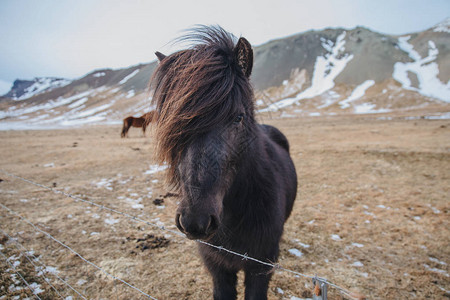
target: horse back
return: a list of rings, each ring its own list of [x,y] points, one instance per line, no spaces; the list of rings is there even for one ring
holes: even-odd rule
[[[145,122],[145,119],[143,117],[139,117],[137,118],[133,118],[132,121],[132,126],[135,127],[142,127]]]
[[[267,148],[273,148],[269,156],[270,160],[278,166],[273,170],[277,170],[279,180],[280,188],[284,189],[285,209],[285,221],[290,215],[297,192],[297,176],[294,165],[289,152],[290,148],[288,140],[284,134],[278,128],[265,124],[261,124],[260,126],[262,130],[266,135],[268,140],[265,142],[273,146],[266,145]]]
[[[261,126],[263,130],[267,135],[270,139],[283,148],[289,153],[289,147],[290,149],[289,143],[285,135],[279,130],[275,127],[270,125],[264,124],[259,125]]]
[[[131,125],[133,121],[133,117],[131,116],[128,117],[124,119],[123,120],[124,126],[127,125],[127,126],[131,126]]]

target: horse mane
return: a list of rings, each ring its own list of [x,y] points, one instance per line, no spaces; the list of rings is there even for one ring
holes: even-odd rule
[[[177,180],[176,167],[186,146],[199,136],[217,126],[226,124],[235,118],[239,108],[244,107],[247,120],[253,120],[253,93],[248,76],[239,61],[239,57],[235,52],[236,38],[220,27],[212,27],[200,26],[178,41],[192,42],[194,46],[162,58],[160,63],[153,75],[150,85],[154,92],[152,103],[156,107],[157,117],[155,128],[156,140],[156,158],[161,163],[167,163],[169,167],[168,177],[170,182],[176,185]]]
[[[155,118],[155,111],[153,110],[149,112],[148,112],[141,116],[141,118],[143,118],[147,124],[149,124],[153,122]]]

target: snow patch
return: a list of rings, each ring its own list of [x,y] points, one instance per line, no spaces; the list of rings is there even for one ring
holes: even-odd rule
[[[37,276],[41,276],[47,273],[52,274],[54,275],[59,273],[59,272],[56,267],[46,266],[45,268],[41,268],[37,275]]]
[[[332,234],[331,237],[332,240],[337,241],[341,241],[342,240],[340,236],[336,234]]]
[[[35,282],[29,285],[32,290],[33,290],[34,294],[39,294],[45,291],[41,288],[41,285]]]
[[[35,82],[24,90],[24,94],[19,97],[14,97],[11,99],[16,100],[24,100],[32,97],[43,92],[70,84],[73,80],[69,80],[60,78],[35,78]]]
[[[130,79],[136,75],[139,71],[139,69],[138,69],[134,71],[128,75],[123,78],[119,83],[119,84],[123,84],[127,82]]]
[[[348,98],[339,102],[340,107],[343,109],[350,107],[350,103],[358,99],[362,98],[365,94],[366,90],[375,84],[375,80],[367,80],[364,82],[356,87]]]
[[[141,209],[145,207],[143,206],[145,205],[141,204],[142,200],[142,198],[135,199],[129,198],[127,198],[124,200],[131,204],[131,207],[134,209]]]
[[[121,220],[117,219],[112,218],[108,219],[105,219],[104,222],[109,225],[113,225],[119,222]]]
[[[80,279],[79,279],[76,284],[79,285],[83,285],[88,282],[86,281],[88,280]]]
[[[450,18],[447,18],[442,22],[434,26],[433,29],[434,32],[441,32],[450,33]]]
[[[99,112],[103,111],[112,106],[113,103],[107,103],[100,106],[89,109],[79,113],[69,118],[70,119],[78,119],[83,118],[94,115],[95,114]]]
[[[352,266],[357,267],[363,267],[364,265],[359,261],[357,261],[353,263]]]
[[[94,77],[102,77],[106,75],[106,73],[104,72],[98,72],[92,75]]]
[[[345,68],[348,62],[353,59],[353,54],[344,54],[344,49],[346,32],[345,31],[338,36],[335,42],[330,40],[322,39],[322,47],[326,49],[329,52],[323,56],[317,57],[314,67],[311,86],[294,97],[281,100],[268,106],[267,108],[259,110],[259,112],[277,111],[278,109],[286,107],[298,102],[303,99],[312,98],[321,94],[333,88],[335,84],[334,80]]]
[[[430,271],[434,272],[439,273],[447,277],[450,277],[450,276],[446,271],[441,269],[435,268],[430,267],[428,264],[423,264],[424,267],[429,271]]]
[[[302,257],[303,255],[303,253],[299,250],[295,248],[290,249],[288,251],[289,253],[298,257]]]
[[[88,97],[85,97],[77,101],[72,103],[73,104],[68,105],[68,108],[74,108],[78,107],[82,105],[86,102],[88,101]]]
[[[437,63],[435,61],[439,52],[434,42],[430,40],[428,43],[428,57],[422,58],[414,49],[413,45],[407,43],[411,36],[405,36],[403,37],[399,37],[398,41],[399,41],[398,45],[401,50],[407,53],[414,62],[397,62],[394,66],[393,78],[403,85],[401,86],[406,89],[415,91],[423,95],[439,99],[450,103],[450,81],[443,83],[438,78],[439,71]],[[408,76],[408,72],[416,74],[419,83],[417,88],[413,87],[411,82]]]
[[[317,107],[320,109],[325,108],[335,103],[338,98],[339,100],[340,96],[336,91],[330,90],[326,93],[326,98],[323,104]]]
[[[375,109],[376,105],[371,103],[362,103],[362,104],[354,106],[354,113],[357,114],[365,114],[380,113],[384,113],[389,112],[392,110],[386,109],[379,109],[377,110]]]
[[[438,260],[438,259],[431,257],[429,257],[429,260],[433,262],[438,263],[438,264],[446,266],[447,264],[446,262]]]
[[[132,88],[132,90],[129,90],[127,93],[126,98],[128,99],[135,96],[135,92]]]
[[[166,165],[150,165],[150,169],[144,172],[144,174],[148,175],[150,174],[154,174],[158,172],[162,171],[168,168],[168,166]]]
[[[80,99],[89,95],[94,91],[90,90],[67,98],[60,97],[56,100],[51,100],[43,104],[31,106],[25,108],[19,109],[15,106],[10,107],[7,111],[0,111],[0,120],[8,117],[16,117],[27,114],[33,113],[41,110],[45,112],[48,112],[55,108],[67,105],[71,103],[76,100]]]
[[[113,190],[112,185],[113,179],[109,179],[103,178],[99,180],[101,181],[95,182],[94,180],[92,183],[94,186],[95,184],[97,188],[101,188],[102,187],[108,190]]]
[[[428,205],[433,211],[433,213],[438,214],[442,212],[438,209],[434,207],[429,204]]]
[[[425,119],[436,120],[446,120],[450,119],[450,112],[445,112],[447,113],[444,113],[440,115],[425,116]]]
[[[294,239],[295,242],[299,245],[304,248],[310,248],[310,245],[306,244],[305,244],[301,242],[297,239]]]

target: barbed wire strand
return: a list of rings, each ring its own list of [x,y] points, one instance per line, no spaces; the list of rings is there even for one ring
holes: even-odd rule
[[[0,171],[11,177],[27,182],[31,184],[53,192],[57,194],[60,194],[73,199],[77,202],[78,201],[85,202],[83,203],[88,203],[101,209],[109,211],[126,217],[134,221],[138,222],[142,222],[148,225],[174,234],[184,238],[184,234],[174,230],[169,229],[164,226],[161,226],[151,222],[129,214],[124,212],[119,211],[115,209],[78,197],[63,191],[57,190],[52,188],[32,181],[19,176],[0,169]]]
[[[36,270],[40,270],[41,267],[36,266],[32,261],[26,252],[22,252],[17,245],[16,247],[19,251],[19,253],[25,257],[35,268],[35,272]],[[61,299],[65,299],[64,298],[56,288],[56,287],[53,286],[45,276],[43,276],[43,278],[53,289],[61,298]],[[0,230],[4,235],[8,236],[10,240],[14,241],[7,233],[0,229]]]
[[[35,256],[27,249],[14,238],[4,231],[4,230],[0,229],[0,231],[10,239],[10,240],[14,242],[16,247],[19,251],[21,254],[25,254],[26,257],[33,266],[38,269],[44,267],[45,265],[41,264],[41,266],[36,266],[30,258],[30,256],[36,261],[39,259]],[[87,300],[87,298],[85,297],[68,283],[56,273],[50,273],[53,275],[61,281],[66,285],[73,291],[78,294],[81,298]],[[44,276],[44,280],[59,294],[62,299],[66,298],[60,294],[56,288],[47,280],[49,279]],[[19,249],[19,245],[23,250],[25,252],[23,252]]]
[[[30,290],[37,298],[41,300],[41,299],[37,294],[35,291],[29,284],[25,279],[17,270],[8,260],[8,259],[0,250],[0,255],[4,258],[6,262],[13,270],[22,280],[27,286]]]
[[[19,214],[6,206],[0,203],[0,206],[7,210],[12,214],[18,217],[23,221],[27,223],[31,226],[36,230],[42,233],[59,244],[67,249],[76,255],[80,258],[85,262],[96,268],[104,273],[108,276],[123,283],[131,288],[135,289],[136,290],[147,297],[151,299],[157,300],[157,299],[146,293],[122,279],[115,276],[109,273],[94,263],[90,261],[85,258],[80,254],[67,245],[57,239],[51,235],[47,232],[39,228],[27,219],[23,217]]]
[[[145,224],[158,229],[169,232],[185,239],[185,235],[177,231],[169,229],[165,226],[161,226],[135,216],[117,210],[73,195],[35,182],[14,174],[8,172],[0,168],[0,171],[9,176],[42,188],[67,197],[74,199],[76,202],[79,201],[93,205],[102,209],[107,210],[126,217],[137,222],[142,222]],[[308,275],[282,267],[280,264],[274,264],[262,261],[247,255],[230,250],[224,247],[215,245],[201,240],[194,240],[197,242],[207,245],[211,247],[240,257],[244,260],[250,260],[271,267],[276,270],[280,270],[302,277],[309,279],[317,278],[319,280],[337,289],[342,294],[351,299],[358,299],[351,295],[351,292],[321,277]]]

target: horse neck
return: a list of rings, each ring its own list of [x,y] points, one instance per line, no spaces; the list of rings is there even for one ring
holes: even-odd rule
[[[243,204],[252,205],[254,201],[261,201],[260,193],[265,193],[265,189],[270,188],[271,184],[270,175],[267,171],[267,163],[265,160],[265,143],[264,136],[260,135],[258,131],[255,131],[255,135],[251,142],[243,153],[240,166],[239,166],[235,177],[229,191],[227,199],[224,201],[228,201],[230,205],[236,205],[240,208]],[[245,201],[241,200],[245,197]]]

